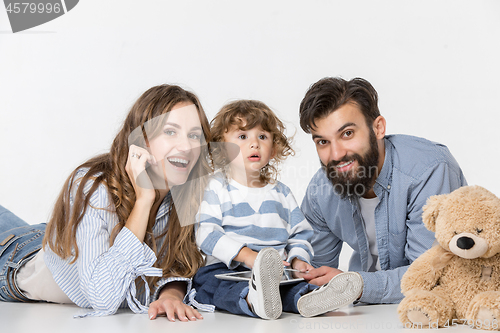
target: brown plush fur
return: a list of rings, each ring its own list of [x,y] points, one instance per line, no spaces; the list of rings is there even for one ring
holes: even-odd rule
[[[461,187],[450,194],[430,197],[424,209],[423,220],[428,229],[435,232],[436,239],[439,244],[430,249],[413,262],[403,277],[401,283],[402,291],[405,297],[398,307],[399,319],[408,327],[451,327],[453,323],[465,322],[469,326],[484,329],[500,329],[500,199],[482,187],[476,186]],[[474,247],[466,249],[456,240],[462,237],[474,240]]]

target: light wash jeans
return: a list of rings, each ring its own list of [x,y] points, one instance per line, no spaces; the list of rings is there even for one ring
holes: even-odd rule
[[[41,248],[46,225],[45,223],[34,225],[29,225],[11,212],[0,205],[0,301],[17,302],[28,302],[32,300],[26,298],[17,286],[16,277],[18,269],[35,255]]]

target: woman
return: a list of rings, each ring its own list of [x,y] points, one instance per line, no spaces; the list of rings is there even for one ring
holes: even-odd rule
[[[92,307],[95,311],[86,315],[114,314],[119,307],[130,307],[135,313],[145,313],[148,309],[151,288],[154,300],[149,307],[149,315],[152,320],[159,314],[164,314],[173,322],[176,316],[182,321],[202,319],[201,314],[182,301],[191,289],[191,278],[203,263],[203,259],[195,244],[192,224],[206,183],[204,175],[209,171],[207,144],[210,140],[209,123],[197,97],[177,86],[161,85],[149,89],[134,104],[108,153],[93,158],[79,166],[68,178],[58,198],[48,224],[29,225],[4,208],[0,206],[0,301],[48,301],[62,303],[73,303],[86,308]]]

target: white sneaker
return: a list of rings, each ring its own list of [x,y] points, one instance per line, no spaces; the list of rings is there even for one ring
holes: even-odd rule
[[[252,276],[249,282],[249,291],[247,299],[251,306],[252,311],[262,319],[276,319],[281,316],[282,309],[281,296],[280,298],[279,286],[283,273],[283,262],[277,250],[273,248],[265,248],[258,253],[252,271]]]
[[[355,272],[346,272],[337,275],[324,285],[304,295],[298,300],[297,305],[299,313],[305,317],[310,317],[319,315],[327,312],[332,311],[349,304],[356,300],[361,294],[363,287],[363,281],[361,275]]]

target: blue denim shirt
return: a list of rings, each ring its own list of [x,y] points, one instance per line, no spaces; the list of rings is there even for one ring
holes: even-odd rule
[[[314,251],[313,266],[318,267],[323,265],[337,268],[343,241],[354,250],[349,263],[349,271],[357,271],[362,275],[364,282],[363,294],[359,301],[370,303],[398,303],[403,297],[400,288],[400,280],[410,264],[420,255],[432,246],[434,234],[426,229],[422,221],[422,209],[429,196],[448,193],[467,184],[460,167],[446,146],[420,138],[404,135],[387,135],[385,139],[385,157],[384,164],[373,188],[380,201],[375,210],[376,239],[378,248],[381,270],[376,272],[368,272],[370,251],[358,200],[355,196],[343,200],[333,192],[333,187],[322,169],[314,175],[307,189],[301,208],[314,230],[312,243]]]

